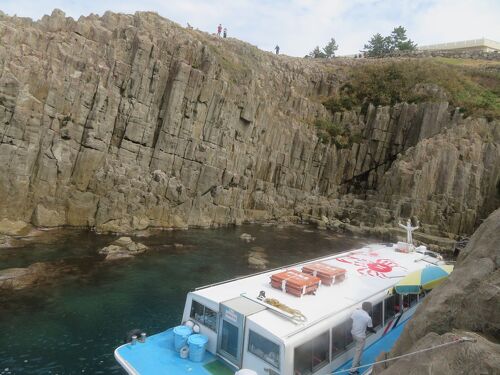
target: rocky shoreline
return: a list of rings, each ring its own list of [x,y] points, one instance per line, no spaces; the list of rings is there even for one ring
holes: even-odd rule
[[[347,234],[359,237],[366,237],[383,242],[395,242],[405,239],[406,233],[399,228],[381,227],[370,227],[356,226],[336,220],[329,220],[324,217],[319,219],[309,218],[308,222],[288,221],[290,222],[280,221],[253,223],[264,227],[275,226],[281,228],[288,226],[302,226],[305,231],[311,231],[307,228],[322,230],[326,233],[339,234]],[[25,268],[9,268],[0,270],[0,290],[17,290],[54,282],[60,276],[71,272],[71,267],[64,262],[37,262]],[[113,261],[133,258],[148,251],[148,247],[141,243],[140,237],[148,236],[158,230],[180,230],[171,228],[167,229],[152,228],[127,234],[140,239],[136,241],[122,233],[112,233],[116,236],[123,235],[114,240],[104,247],[96,250],[96,254],[104,255],[103,261]],[[3,220],[0,224],[0,249],[19,248],[23,247],[35,240],[47,241],[46,237],[57,229],[53,228],[48,232],[42,228],[37,228],[25,223],[18,222],[13,223]],[[453,256],[452,252],[455,241],[445,238],[436,237],[429,241],[426,235],[416,232],[414,238],[416,243],[426,245],[429,249],[441,252],[444,256],[449,258]],[[268,261],[265,249],[258,246],[253,246],[247,256],[248,266],[253,269],[260,270],[267,268]],[[182,249],[189,251],[191,247],[180,243],[175,243],[167,246],[176,250]],[[255,241],[255,237],[244,232],[240,237],[241,241],[248,243]],[[42,240],[41,235],[45,236]]]
[[[375,226],[355,225],[351,224],[349,218],[342,221],[335,219],[329,219],[325,216],[317,218],[308,215],[303,218],[297,217],[291,217],[270,221],[268,220],[245,222],[239,224],[250,223],[267,226],[268,225],[310,225],[321,230],[326,230],[336,233],[341,233],[361,236],[374,237],[381,241],[394,242],[405,239],[406,233],[403,229],[389,224],[382,226]],[[27,223],[18,221],[13,223],[5,218],[0,224],[0,248],[5,247],[15,247],[16,239],[19,247],[19,239],[35,235],[41,230],[48,229],[34,227]],[[440,252],[444,254],[451,254],[457,241],[452,238],[435,236],[427,233],[417,232],[413,235],[417,245],[424,244],[431,250]],[[185,227],[180,228],[173,227],[169,228],[147,228],[140,230],[128,231],[124,232],[118,231],[100,232],[124,236],[129,235],[146,234],[150,231],[163,230],[188,230],[190,228]],[[191,228],[202,228],[209,229],[215,227],[197,226],[192,226]],[[224,226],[231,226],[235,224],[228,224]],[[90,230],[95,230],[95,228],[87,228]]]

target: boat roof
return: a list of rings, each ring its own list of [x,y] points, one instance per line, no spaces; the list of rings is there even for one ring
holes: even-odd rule
[[[395,285],[398,281],[409,273],[423,268],[429,264],[421,260],[427,256],[415,252],[405,253],[396,251],[396,246],[391,244],[375,244],[351,251],[321,258],[265,272],[199,289],[193,292],[193,294],[217,303],[222,303],[240,296],[244,294],[256,298],[261,290],[265,292],[267,298],[276,298],[282,303],[301,312],[307,318],[307,322],[299,326],[291,320],[284,317],[268,309],[256,312],[246,318],[278,338],[284,341],[295,333],[328,317],[347,309],[357,307],[364,301],[369,300],[377,294],[387,291]],[[295,296],[274,288],[270,284],[270,277],[274,274],[291,269],[301,270],[303,265],[320,262],[337,267],[343,268],[347,271],[345,280],[331,286],[321,285],[314,295]]]

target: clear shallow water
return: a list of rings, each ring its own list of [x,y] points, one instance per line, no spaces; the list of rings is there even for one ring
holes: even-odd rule
[[[96,253],[98,249],[110,243],[116,237],[99,235],[89,231],[69,230],[48,232],[37,238],[31,238],[23,248],[0,249],[0,269],[12,267],[25,267],[34,262],[63,260],[62,264],[71,266],[71,271],[56,279],[52,284],[0,295],[0,374],[125,374],[114,360],[113,351],[122,341],[127,331],[133,328],[140,328],[151,334],[179,324],[187,292],[196,287],[256,271],[248,267],[247,257],[253,246],[264,248],[271,268],[350,249],[368,241],[360,238],[337,236],[325,231],[317,231],[305,226],[284,227],[248,225],[236,228],[159,232],[147,237],[133,237],[151,248],[149,252],[130,260],[106,262]],[[256,237],[255,241],[247,243],[238,238],[244,232]],[[181,243],[183,247],[173,248],[173,243]]]

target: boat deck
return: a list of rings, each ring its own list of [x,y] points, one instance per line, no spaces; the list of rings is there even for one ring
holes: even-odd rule
[[[307,322],[300,327],[272,311],[267,309],[248,316],[247,320],[264,329],[279,340],[285,342],[297,332],[329,316],[357,307],[364,301],[368,300],[378,293],[384,293],[389,290],[401,279],[409,273],[425,267],[429,264],[421,260],[426,256],[416,252],[408,253],[397,252],[395,247],[382,244],[374,244],[355,250],[322,258],[316,260],[328,265],[342,268],[346,270],[346,277],[344,281],[330,286],[321,285],[315,293],[298,297],[274,288],[270,285],[271,275],[292,269],[298,270],[312,262],[307,261],[295,265],[262,273],[200,289],[192,292],[193,298],[217,311],[219,304],[244,294],[255,299],[263,290],[268,298],[273,298],[290,307],[298,310],[307,318]]]
[[[193,362],[188,359],[184,359],[180,358],[179,353],[175,351],[174,344],[173,329],[168,330],[151,336],[147,338],[145,343],[138,343],[134,345],[128,344],[123,345],[116,349],[115,356],[119,363],[126,369],[129,374],[151,375],[156,374],[180,374],[203,375],[233,375],[235,371],[230,369],[213,355],[207,351],[203,362]]]
[[[365,348],[362,355],[361,362],[361,366],[376,362],[378,356],[384,352],[390,352],[390,351],[401,334],[407,322],[407,320],[393,329],[369,346]],[[344,364],[333,372],[333,374],[348,374],[350,369],[352,365],[352,360],[350,360]],[[368,374],[370,367],[364,367],[359,370],[359,374]]]

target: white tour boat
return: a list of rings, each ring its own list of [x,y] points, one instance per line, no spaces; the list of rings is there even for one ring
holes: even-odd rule
[[[200,288],[188,293],[181,322],[207,338],[205,354],[200,356],[196,346],[191,346],[193,357],[188,352],[189,343],[179,350],[173,329],[148,337],[143,343],[135,341],[121,346],[115,350],[115,358],[129,374],[151,375],[156,374],[233,374],[239,370],[244,374],[285,375],[347,373],[354,353],[354,346],[350,332],[352,324],[350,317],[354,309],[359,308],[364,301],[372,302],[373,309],[371,314],[376,334],[368,334],[361,364],[371,363],[383,351],[388,351],[399,336],[405,323],[413,314],[424,294],[397,295],[393,291],[394,286],[406,275],[438,261],[424,246],[416,247],[401,242],[397,244],[378,244],[232,280]]]

